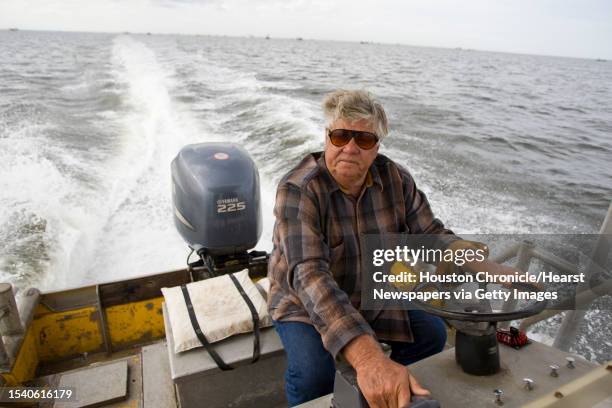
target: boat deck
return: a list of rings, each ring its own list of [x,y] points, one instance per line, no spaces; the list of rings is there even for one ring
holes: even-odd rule
[[[598,365],[575,356],[575,369],[568,368],[565,364],[565,359],[569,354],[537,342],[520,350],[500,345],[502,370],[494,376],[477,377],[463,373],[454,361],[454,349],[450,348],[436,355],[412,365],[410,369],[431,392],[433,397],[439,401],[442,407],[465,406],[496,406],[493,389],[503,389],[504,407],[520,407],[549,394],[564,393],[568,386],[577,382],[582,377],[596,369]],[[36,383],[54,386],[76,387],[78,402],[59,402],[45,404],[41,407],[78,407],[85,406],[174,408],[180,406],[172,377],[167,342],[163,340],[146,346],[108,356],[103,354],[88,356],[88,361],[71,361],[72,365],[81,367],[39,377]],[[582,393],[599,393],[597,408],[612,407],[612,388],[601,388],[602,384],[612,385],[612,369],[607,366],[607,374],[597,388],[590,389],[585,384]],[[254,391],[243,389],[253,385],[235,380],[238,370],[220,373],[221,379],[233,387],[236,395],[250,395]],[[302,408],[329,408],[332,404],[332,394],[301,405]],[[535,384],[532,391],[527,390],[524,385],[523,378],[532,378]],[[551,364],[559,365],[559,377],[554,377],[549,374]],[[218,396],[210,395],[211,402],[217,400]],[[284,406],[274,402],[270,407]]]
[[[276,333],[270,328],[262,337],[262,354],[266,356],[252,366],[246,361],[235,363],[236,369],[225,373],[216,367],[205,350],[201,348],[175,355],[165,339],[146,345],[109,354],[104,352],[89,354],[82,357],[39,367],[39,376],[30,382],[28,386],[75,389],[76,400],[39,404],[43,408],[110,407],[137,408],[141,407],[166,408],[201,406],[228,406],[226,401],[235,401],[240,406],[264,406],[273,408],[286,406],[282,389],[282,372],[285,368],[284,357],[276,349],[280,347],[271,337]],[[238,336],[240,354],[248,355],[252,350],[251,340],[249,335]],[[224,358],[235,352],[236,347],[221,347],[217,350]],[[272,376],[278,377],[276,381],[263,380]],[[243,342],[250,343],[248,348],[242,347]],[[183,390],[183,395],[179,395],[179,390]]]
[[[176,408],[178,405],[173,382],[171,377],[166,342],[163,340],[149,345],[117,353],[109,356],[104,353],[98,353],[81,360],[74,360],[45,368],[46,371],[62,370],[54,373],[39,377],[31,383],[36,386],[67,387],[75,389],[77,401],[70,401],[40,404],[45,408],[55,407],[60,408],[90,406],[100,406],[117,408],[122,407],[138,408],[143,407]]]

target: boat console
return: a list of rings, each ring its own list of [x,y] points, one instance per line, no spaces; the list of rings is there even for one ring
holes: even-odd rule
[[[511,303],[500,309],[494,309],[489,301],[483,300],[469,302],[452,300],[434,304],[421,301],[411,301],[419,308],[442,318],[451,325],[455,333],[454,347],[409,366],[410,370],[424,387],[431,391],[431,398],[422,400],[415,399],[405,408],[448,407],[560,407],[612,407],[612,367],[609,363],[599,366],[582,358],[535,341],[524,342],[520,347],[512,342],[508,345],[498,345],[498,322],[525,318],[541,313],[546,305],[546,301],[537,299],[523,303]],[[322,408],[330,405],[334,408],[360,407],[365,408],[369,406],[360,391],[353,370],[340,367],[336,373],[334,393],[302,405],[301,408]],[[413,291],[428,291],[441,289],[430,282],[416,285]],[[530,284],[513,283],[516,289],[527,292],[538,290]],[[457,288],[447,285],[445,290],[467,289],[463,284],[456,284]],[[486,284],[479,284],[474,290],[487,290]]]
[[[409,366],[410,371],[416,376],[421,384],[431,392],[431,396],[442,408],[455,407],[502,407],[506,408],[523,407],[533,408],[538,407],[563,408],[588,407],[602,408],[612,406],[612,365],[601,366],[569,353],[563,352],[555,348],[533,341],[531,344],[518,350],[502,345],[500,349],[501,364],[500,369],[496,374],[485,376],[475,376],[467,373],[455,362],[455,349],[451,348]],[[337,386],[333,393],[301,405],[300,408],[321,408],[368,407],[365,401],[359,400],[359,391],[356,385],[345,377],[342,386]],[[557,365],[556,376],[552,374],[551,365]],[[570,368],[568,357],[572,363]]]
[[[445,319],[455,330],[455,359],[465,373],[481,376],[495,374],[500,371],[500,359],[497,335],[497,323],[529,317],[543,311],[547,303],[545,300],[528,302],[519,306],[514,302],[505,304],[504,310],[494,310],[489,300],[471,301],[467,302],[454,300],[451,299],[435,306],[429,303],[417,300],[412,302],[422,310]],[[537,292],[537,287],[531,284],[513,283],[519,290],[529,292]],[[437,284],[423,283],[416,286],[415,291],[438,290]],[[487,284],[478,284],[478,290],[487,291]],[[453,288],[447,288],[447,290],[455,290],[466,285],[460,284]]]

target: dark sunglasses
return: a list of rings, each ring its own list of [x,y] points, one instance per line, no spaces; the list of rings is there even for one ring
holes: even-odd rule
[[[348,144],[353,137],[355,142],[359,148],[366,150],[372,149],[377,144],[379,140],[376,134],[369,132],[352,130],[342,129],[335,129],[333,130],[327,129],[328,135],[332,144],[337,147],[342,147]]]

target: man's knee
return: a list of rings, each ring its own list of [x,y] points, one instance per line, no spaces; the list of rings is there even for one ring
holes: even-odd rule
[[[304,402],[332,392],[333,388],[335,370],[334,367],[333,361],[318,361],[302,362],[299,365],[294,362],[289,362],[285,377],[287,389],[287,391],[299,395],[301,400]]]
[[[441,352],[444,348],[447,340],[447,334],[446,327],[442,319],[438,317],[430,315],[427,315],[420,323],[418,326],[418,330],[415,331],[415,341],[422,349],[426,354],[428,356]]]
[[[442,319],[421,312],[415,313],[411,313],[411,324],[413,331],[414,339],[414,343],[390,342],[392,349],[391,358],[397,362],[406,365],[410,364],[440,352],[444,349],[447,338],[446,328]]]
[[[447,337],[447,333],[446,328],[442,320],[438,318],[436,323],[433,324],[432,335],[432,350],[434,354],[442,351],[446,345]]]
[[[294,406],[332,392],[335,370],[335,363],[333,357],[323,346],[321,338],[312,325],[296,322],[275,322],[275,326],[282,340],[287,356],[287,369],[285,374],[286,390],[289,406]]]

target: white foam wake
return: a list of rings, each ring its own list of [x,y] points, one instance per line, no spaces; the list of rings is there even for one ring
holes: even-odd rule
[[[0,254],[0,280],[13,283],[19,288],[33,285],[45,290],[74,284],[73,273],[85,265],[81,256],[89,253],[104,212],[96,204],[97,190],[78,178],[78,169],[87,166],[77,152],[62,150],[48,135],[58,130],[51,117],[38,124],[28,124],[30,118],[24,117],[21,123],[6,130],[6,137],[0,138],[0,207],[7,210],[0,212],[0,240],[2,247]],[[96,173],[95,164],[90,164],[91,173]]]
[[[87,280],[102,281],[152,273],[185,266],[186,247],[172,225],[170,163],[182,146],[190,143],[208,141],[188,113],[180,109],[168,93],[174,86],[173,72],[159,63],[154,52],[143,44],[128,37],[117,37],[113,45],[113,64],[116,81],[124,87],[128,109],[121,121],[121,142],[114,160],[109,163],[107,178],[109,185],[108,201],[111,210],[93,261],[88,271]]]

